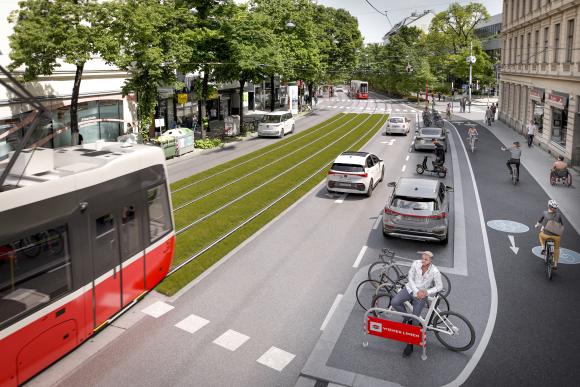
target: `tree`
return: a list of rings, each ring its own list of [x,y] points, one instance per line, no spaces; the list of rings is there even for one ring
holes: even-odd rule
[[[9,18],[10,22],[14,23],[14,33],[9,37],[11,62],[8,69],[12,71],[24,65],[23,81],[32,81],[43,75],[51,75],[57,67],[61,66],[60,61],[76,66],[76,69],[71,98],[70,113],[72,141],[73,146],[78,143],[78,119],[77,114],[78,100],[84,65],[91,57],[99,54],[98,46],[101,35],[95,32],[92,26],[98,22],[99,9],[100,5],[94,0],[24,0],[19,3],[20,8],[12,13]]]

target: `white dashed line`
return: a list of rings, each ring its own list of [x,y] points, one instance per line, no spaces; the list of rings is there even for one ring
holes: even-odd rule
[[[362,259],[364,256],[368,247],[368,246],[364,245],[361,249],[352,267],[354,268],[358,268]]]
[[[402,170],[400,171],[405,172],[406,168],[406,165],[403,165]]]
[[[319,330],[324,331],[325,328],[328,323],[332,317],[332,316],[339,304],[343,296],[342,294],[338,294],[335,299],[321,326]]]
[[[282,371],[295,357],[295,355],[275,347],[272,347],[258,359],[257,358],[257,362],[278,371]]]
[[[179,328],[187,332],[192,334],[202,328],[209,323],[209,321],[201,317],[192,314],[186,318],[175,325],[175,327]]]
[[[408,161],[410,157],[410,155],[407,155],[405,159],[405,161]]]
[[[347,194],[344,194],[336,200],[335,199],[335,203],[339,204],[343,203],[345,198],[346,198]]]
[[[237,349],[247,341],[250,337],[230,329],[213,341],[213,343],[231,351],[235,351]]]
[[[379,225],[382,220],[382,215],[379,215],[374,223],[372,228],[374,229],[372,230],[376,230],[377,229]]]
[[[174,309],[174,306],[168,304],[161,301],[159,301],[154,303],[146,308],[143,309],[142,312],[152,317],[157,318]]]

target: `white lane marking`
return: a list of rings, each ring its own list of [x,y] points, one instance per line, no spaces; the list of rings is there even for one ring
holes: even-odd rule
[[[382,220],[382,215],[383,214],[379,215],[373,225],[372,229],[375,230],[377,229],[379,225]]]
[[[161,301],[158,301],[143,309],[142,312],[152,317],[157,318],[174,309],[174,306],[168,304]]]
[[[275,347],[272,347],[258,359],[257,358],[257,362],[278,371],[282,371],[295,357],[295,355]]]
[[[354,268],[358,268],[362,259],[364,256],[368,247],[368,246],[364,245],[361,249],[352,267]]]
[[[185,331],[192,334],[202,328],[210,322],[210,321],[196,315],[192,314],[181,321],[174,326]]]
[[[408,161],[410,157],[410,155],[407,155],[405,159],[405,161]]]
[[[347,194],[346,193],[342,195],[336,200],[335,199],[335,203],[339,204],[343,203],[345,198],[346,198]]]
[[[516,247],[515,242],[515,237],[512,235],[508,235],[508,238],[510,242],[510,248],[517,256],[518,250],[519,252],[519,247]]]
[[[402,110],[398,109],[395,109],[395,111],[400,112]]]
[[[406,168],[406,165],[403,165],[401,172],[405,172]]]
[[[235,351],[237,349],[247,341],[251,337],[230,329],[213,341],[213,343],[231,351]]]
[[[491,296],[490,311],[488,321],[484,332],[480,342],[472,356],[465,367],[455,380],[451,381],[447,386],[451,386],[462,385],[466,381],[477,365],[481,358],[490,340],[494,328],[497,315],[498,298],[497,287],[490,250],[488,237],[479,194],[471,163],[464,144],[460,141],[465,154],[470,173],[475,194],[477,207],[480,218],[480,225],[482,233],[487,264],[488,275],[490,283]],[[459,133],[454,125],[450,123],[458,135]]]
[[[343,296],[342,294],[338,294],[335,299],[321,326],[319,330],[324,331],[325,328],[328,323],[332,317],[332,316],[339,304]]]

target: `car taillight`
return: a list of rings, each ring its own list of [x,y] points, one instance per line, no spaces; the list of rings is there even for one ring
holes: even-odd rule
[[[437,215],[429,216],[430,219],[443,219],[447,217],[447,213],[445,212],[440,213],[442,214]]]
[[[398,215],[398,213],[390,209],[385,207],[384,209],[384,213],[388,215]]]

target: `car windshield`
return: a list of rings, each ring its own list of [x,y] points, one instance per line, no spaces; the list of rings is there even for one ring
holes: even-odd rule
[[[410,210],[433,211],[438,209],[437,203],[434,199],[420,198],[413,198],[397,196],[392,200],[391,206],[397,208]]]
[[[332,167],[331,166],[331,170],[336,171],[342,172],[357,173],[364,172],[364,166],[360,165],[352,164],[334,163]]]
[[[262,122],[267,123],[280,123],[281,119],[281,116],[279,115],[264,115],[262,119]]]
[[[404,119],[401,117],[395,117],[388,120],[392,123],[404,123]]]
[[[423,135],[434,136],[440,136],[442,132],[440,129],[430,128],[425,128],[421,130],[421,134]]]

